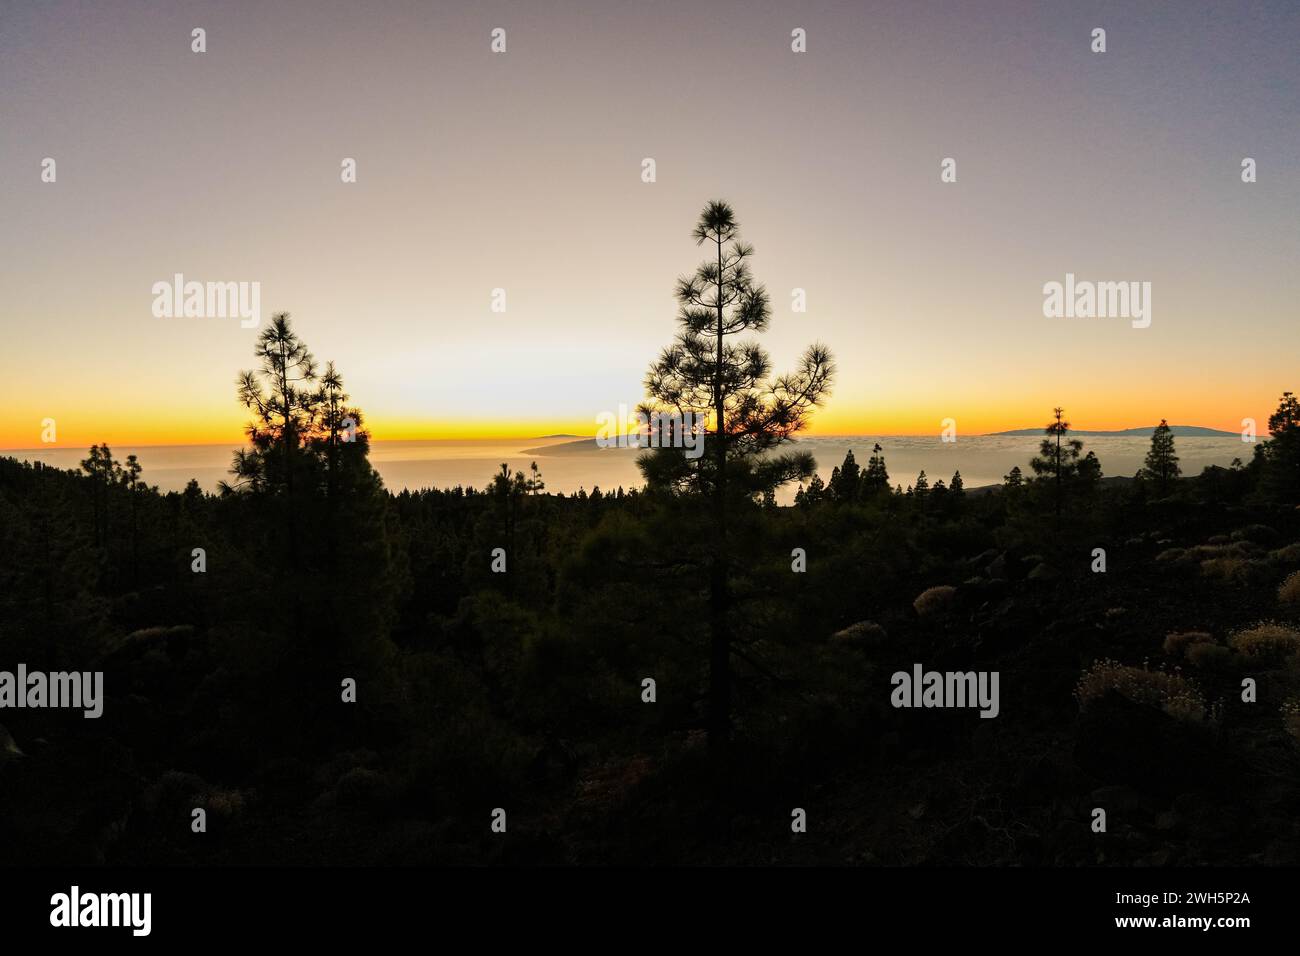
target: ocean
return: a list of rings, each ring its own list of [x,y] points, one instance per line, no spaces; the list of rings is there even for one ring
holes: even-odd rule
[[[537,462],[548,492],[606,491],[640,486],[636,449],[598,447],[593,440],[561,439],[373,441],[370,459],[390,490],[487,486],[502,463],[527,473],[531,462]],[[948,482],[959,469],[967,488],[999,483],[1014,465],[1028,473],[1028,462],[1037,452],[1040,436],[972,436],[945,443],[935,436],[834,436],[802,438],[788,447],[811,450],[824,481],[850,450],[864,468],[875,443],[881,444],[892,484],[911,485],[923,469],[932,485],[938,478]],[[164,491],[181,490],[194,477],[206,491],[215,491],[218,481],[226,478],[235,443],[205,445],[112,447],[118,461],[135,453],[143,467],[142,479]],[[1228,466],[1235,457],[1248,462],[1254,447],[1236,437],[1178,437],[1176,443],[1184,475],[1196,475],[1207,465]],[[1151,441],[1145,436],[1082,437],[1086,450],[1096,451],[1105,476],[1132,476],[1141,466]],[[48,446],[39,449],[0,451],[0,455],[76,470],[87,449]],[[779,497],[785,502],[794,497],[793,485]]]

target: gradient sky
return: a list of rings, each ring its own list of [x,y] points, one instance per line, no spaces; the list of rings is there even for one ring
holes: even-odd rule
[[[585,3],[0,2],[0,381],[5,401],[0,447],[37,447],[43,418],[57,419],[60,445],[218,442],[238,439],[247,413],[235,402],[235,373],[251,365],[255,333],[231,319],[155,319],[150,286],[181,271],[188,279],[261,282],[263,315],[286,309],[319,359],[335,359],[377,439],[593,433],[597,414],[642,399],[645,368],[675,333],[673,283],[701,258],[688,233],[706,199],[730,200],[776,308],[765,342],[780,372],[815,338],[832,346],[841,373],[814,433],[932,433],[950,416],[964,434],[1041,424],[1059,403],[1078,428],[1116,428],[1170,421],[1236,430],[1245,416],[1265,422],[1282,389],[1300,389],[1300,68],[1300,3],[813,2],[809,3],[595,0]],[[1042,285],[1070,272],[1082,279],[1151,281],[1154,322],[1142,331],[1122,319],[1044,319]],[[958,183],[939,183],[939,162],[957,158]],[[340,183],[342,158],[358,160],[358,184]],[[190,30],[207,29],[208,53],[190,53]],[[1090,30],[1107,29],[1108,53],[1090,53]],[[508,30],[508,53],[490,53],[489,32]],[[791,288],[807,289],[808,313],[791,313]],[[1258,160],[1258,183],[1239,181],[1244,156]],[[808,53],[790,52],[792,28],[807,29]],[[507,289],[508,312],[489,311],[492,288]],[[641,158],[657,160],[658,182],[641,183]],[[57,159],[58,183],[39,181],[45,156]]]

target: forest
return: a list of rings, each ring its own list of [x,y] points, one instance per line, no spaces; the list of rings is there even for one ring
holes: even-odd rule
[[[712,412],[702,456],[668,440],[641,455],[642,487],[569,495],[547,492],[541,469],[485,475],[483,487],[389,491],[370,465],[367,425],[333,362],[320,367],[286,313],[266,326],[236,393],[249,415],[248,437],[221,489],[161,493],[141,479],[148,464],[96,444],[76,472],[0,458],[0,669],[103,672],[102,716],[41,708],[0,711],[0,860],[6,863],[617,864],[1295,864],[1300,845],[1300,402],[1287,391],[1247,460],[1184,476],[1169,426],[1155,426],[1146,466],[1136,475],[1108,476],[1058,408],[1047,415],[1040,453],[994,488],[966,489],[960,477],[890,475],[884,446],[849,453],[824,484],[795,438],[830,392],[836,370],[827,346],[812,344],[791,373],[774,377],[763,349],[730,337],[765,330],[771,313],[729,206],[707,206],[694,235],[710,258],[678,286],[680,334],[649,367],[647,409]],[[920,668],[999,674],[997,714],[891,705],[891,674]],[[795,505],[777,505],[776,489],[798,484]]]

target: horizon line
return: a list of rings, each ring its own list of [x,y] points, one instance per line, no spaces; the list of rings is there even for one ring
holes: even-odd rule
[[[495,442],[499,443],[567,439],[580,441],[597,438],[597,434],[585,435],[562,432],[545,435],[463,435],[452,437],[381,438],[371,434],[371,443],[470,442]],[[229,444],[233,447],[247,447],[246,439],[171,442],[116,440],[109,441],[102,438],[89,444],[106,444],[137,448],[163,448],[210,447]],[[942,437],[942,432],[886,432],[856,431],[850,432],[805,433],[792,439],[798,441],[800,437],[824,439],[847,438],[911,438]],[[53,442],[40,445],[0,447],[0,453],[79,449],[91,447],[83,442]],[[992,431],[969,433],[964,437],[1031,437],[1009,435],[1010,432],[1034,429],[1047,433],[1045,426],[1020,426]],[[1159,423],[1149,425],[1135,425],[1111,428],[1070,427],[1071,433],[1098,432],[1117,432],[1135,429],[1156,428]],[[1239,434],[1234,430],[1200,425],[1170,424],[1171,428],[1202,428],[1230,435]],[[1264,432],[1258,437],[1265,438],[1270,433]]]

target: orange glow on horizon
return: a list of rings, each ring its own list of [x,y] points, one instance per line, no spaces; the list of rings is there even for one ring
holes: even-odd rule
[[[20,423],[10,420],[0,432],[0,450],[29,450],[41,448],[82,448],[102,442],[123,447],[228,444],[236,448],[244,443],[244,417],[240,415],[213,415],[205,420],[181,415],[145,422],[135,415],[51,415],[57,422],[57,441],[43,444],[41,420]],[[856,410],[818,410],[804,434],[819,437],[868,435],[905,436],[940,434],[945,418],[955,418],[958,435],[972,436],[1047,425],[1052,407],[1049,402],[1036,413],[1023,409],[944,414],[939,408],[867,412]],[[365,420],[373,441],[488,440],[537,439],[552,435],[595,436],[599,428],[594,421],[476,419],[449,421],[383,417]],[[1211,412],[1190,401],[1161,415],[1136,413],[1097,402],[1094,415],[1086,403],[1078,403],[1079,415],[1066,404],[1066,416],[1075,430],[1104,431],[1153,426],[1163,417],[1175,425],[1195,425],[1237,433],[1241,428],[1240,419],[1224,419],[1221,403]],[[1251,409],[1260,436],[1267,434],[1267,418],[1276,401],[1272,400]]]
[[[1066,418],[1076,430],[1103,431],[1155,426],[1163,417],[1174,425],[1207,427],[1239,434],[1244,418],[1254,418],[1257,435],[1266,436],[1268,417],[1276,409],[1283,386],[1262,382],[1226,385],[1212,393],[1175,382],[1142,382],[1133,389],[1088,385],[1086,394],[1077,382],[1045,383],[1029,380],[1013,393],[994,379],[981,378],[973,384],[940,381],[919,394],[904,383],[871,384],[859,379],[848,379],[825,406],[812,411],[807,436],[938,435],[949,417],[955,420],[958,437],[1046,426],[1056,405],[1064,406]],[[100,442],[126,447],[223,444],[242,446],[249,412],[235,402],[204,403],[201,394],[172,404],[143,405],[149,393],[105,392],[90,403],[71,380],[46,391],[37,405],[32,387],[15,392],[18,399],[0,425],[0,449],[85,448]],[[573,416],[574,398],[563,396],[568,407],[559,415],[501,415],[486,411],[480,414],[425,415],[389,405],[369,406],[365,394],[355,396],[374,441],[487,440],[537,439],[553,435],[595,436],[599,430],[598,415]],[[55,420],[56,442],[43,443],[44,420]]]

